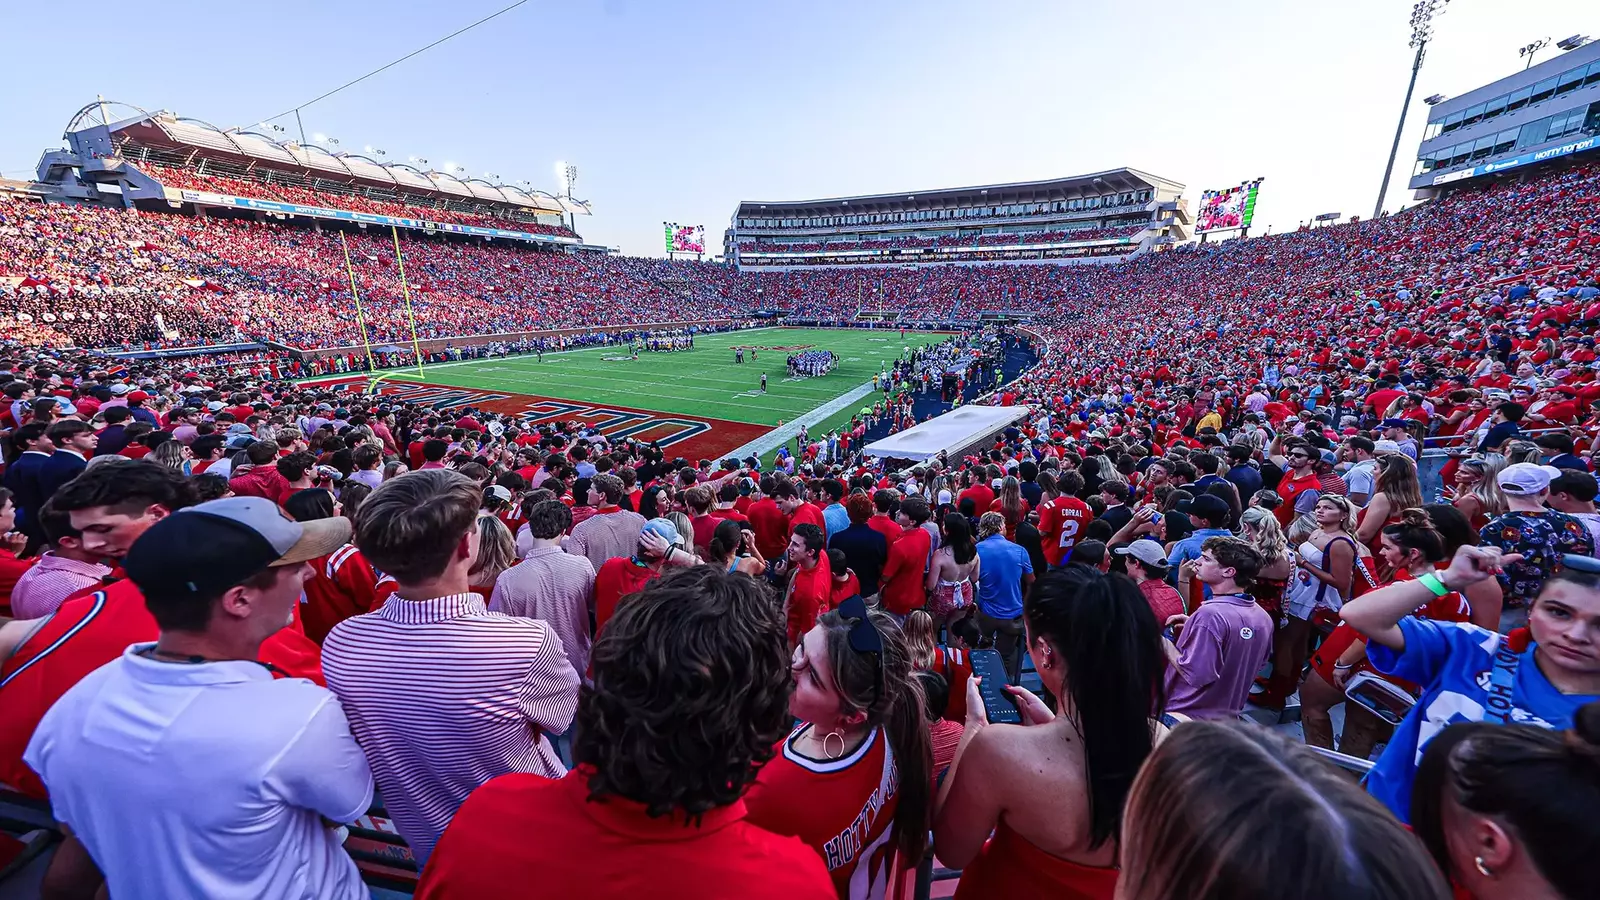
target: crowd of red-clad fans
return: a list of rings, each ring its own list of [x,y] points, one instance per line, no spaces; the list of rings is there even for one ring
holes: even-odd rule
[[[1043,359],[992,399],[1027,412],[984,447],[916,462],[873,459],[831,437],[786,447],[775,462],[693,460],[579,427],[284,383],[254,359],[231,371],[40,348],[79,327],[116,334],[116,313],[141,302],[189,323],[222,312],[300,334],[350,326],[319,304],[265,310],[239,300],[318,294],[338,238],[265,226],[8,205],[0,248],[52,279],[5,295],[39,329],[0,349],[6,439],[0,577],[14,618],[0,627],[0,784],[48,803],[63,832],[47,878],[55,896],[362,897],[402,852],[363,856],[374,795],[420,871],[419,896],[904,897],[924,856],[959,874],[956,897],[1586,898],[1600,827],[1600,528],[1593,454],[1600,425],[1594,327],[1600,320],[1600,177],[1584,167],[1471,191],[1375,222],[1150,255],[1113,267],[994,266],[741,275],[640,260],[553,257],[438,242],[415,248],[417,279],[454,291],[446,325],[494,331],[506,304],[465,299],[505,284],[557,321],[597,323],[625,307],[595,286],[615,278],[678,321],[742,306],[834,320],[871,308],[948,319],[1032,309],[1037,321],[903,356],[898,373],[955,350],[999,354],[1027,339]],[[1293,705],[1301,709],[1304,745],[1251,723]],[[389,304],[396,276],[370,258],[358,273]],[[169,292],[201,260],[221,291]],[[0,867],[50,836],[0,836]],[[489,282],[484,271],[532,259],[519,279]],[[1367,771],[1360,786],[1315,750]]]
[[[344,187],[338,190],[310,188],[281,181],[267,181],[217,174],[202,174],[193,170],[148,164],[148,173],[163,185],[178,188],[333,209],[516,231],[535,234],[577,237],[569,228],[512,218],[498,218],[488,214],[466,212],[432,204],[395,202],[357,193],[358,188]]]
[[[1104,240],[1135,236],[1148,227],[1147,222],[1131,225],[1125,224],[1112,227],[979,235],[975,238],[910,236],[849,241],[803,242],[765,242],[752,238],[739,241],[740,252],[808,252],[901,249],[945,249],[957,247],[1047,244],[1052,243]]]

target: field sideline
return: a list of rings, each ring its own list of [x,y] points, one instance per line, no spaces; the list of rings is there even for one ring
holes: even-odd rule
[[[386,391],[409,393],[408,385],[426,385],[508,395],[495,401],[564,401],[544,405],[553,411],[568,403],[585,408],[607,406],[705,422],[709,427],[692,441],[696,455],[724,454],[771,428],[824,405],[863,384],[899,357],[905,347],[941,342],[949,333],[908,331],[903,341],[897,330],[785,328],[775,327],[695,336],[695,350],[639,354],[635,361],[625,347],[616,345],[545,354],[542,363],[535,354],[428,365],[425,380],[404,369],[387,372],[382,382]],[[786,357],[807,350],[832,350],[841,360],[831,373],[820,378],[788,379]],[[853,404],[819,424],[823,430],[845,421],[859,406]],[[747,350],[743,364],[735,362],[734,346],[756,347],[754,361]],[[768,375],[768,393],[759,393],[760,374]]]

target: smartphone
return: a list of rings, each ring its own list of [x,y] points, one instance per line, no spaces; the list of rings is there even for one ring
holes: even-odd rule
[[[1346,687],[1346,696],[1371,711],[1390,724],[1398,724],[1416,703],[1416,699],[1399,687],[1369,672],[1363,672],[1355,676]]]
[[[1004,690],[1009,681],[1002,657],[996,649],[980,649],[969,652],[973,673],[981,678],[979,687],[989,723],[1021,724],[1020,708]]]

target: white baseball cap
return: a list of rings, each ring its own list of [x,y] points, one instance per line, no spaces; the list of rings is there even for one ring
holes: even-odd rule
[[[1168,566],[1168,556],[1161,544],[1149,539],[1139,539],[1124,547],[1118,547],[1113,551],[1120,555],[1131,556],[1147,565],[1164,567]]]
[[[1552,480],[1560,476],[1563,472],[1559,468],[1531,463],[1518,463],[1507,466],[1497,474],[1497,482],[1505,493],[1520,496],[1536,495],[1548,488]]]

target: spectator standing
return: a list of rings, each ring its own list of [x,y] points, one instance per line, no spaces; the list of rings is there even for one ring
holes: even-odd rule
[[[855,573],[859,581],[861,594],[869,600],[877,595],[881,573],[889,555],[889,542],[868,523],[874,508],[872,501],[862,494],[851,495],[844,505],[850,525],[830,533],[829,549],[839,550],[844,554],[848,568]]]
[[[567,553],[586,557],[595,573],[612,557],[625,557],[631,553],[646,522],[645,518],[636,512],[623,509],[620,504],[624,495],[624,487],[621,479],[609,473],[599,473],[590,480],[590,503],[596,505],[596,513],[583,522],[570,528],[570,536],[561,542],[561,546]]]
[[[827,502],[823,509],[823,515],[826,528],[825,534],[829,540],[849,526],[852,521],[844,504],[844,486],[837,478],[828,478],[821,481],[821,489]]]
[[[537,885],[555,895],[614,900],[635,900],[642,890],[662,897],[737,900],[757,896],[820,900],[838,896],[820,857],[799,841],[777,835],[748,821],[745,792],[792,721],[788,707],[791,679],[783,620],[769,593],[752,580],[701,565],[653,581],[631,602],[622,607],[593,645],[593,683],[579,702],[574,754],[579,766],[560,780],[513,773],[492,780],[468,797],[436,848],[417,888],[418,900],[467,900],[504,894],[510,885]]]
[[[761,476],[759,484],[760,497],[754,500],[745,512],[756,534],[758,551],[763,558],[775,560],[782,556],[786,546],[788,533],[788,518],[772,495],[776,488],[777,483],[773,475]]]
[[[790,668],[794,684],[788,710],[802,723],[775,748],[775,757],[762,768],[746,797],[751,822],[778,834],[798,836],[826,862],[839,897],[881,900],[893,875],[896,855],[906,867],[921,859],[930,823],[932,760],[920,686],[916,683],[904,637],[895,620],[856,597],[824,615],[797,646]],[[844,852],[846,839],[855,852]]]
[[[1185,611],[1184,599],[1167,581],[1170,568],[1166,554],[1158,542],[1148,539],[1139,539],[1124,547],[1116,547],[1113,552],[1129,557],[1127,571],[1153,612],[1158,623],[1165,623],[1174,616],[1182,615]]]
[[[1551,482],[1562,474],[1561,470],[1531,463],[1516,463],[1503,468],[1495,478],[1507,499],[1508,511],[1490,521],[1480,532],[1480,545],[1496,547],[1504,554],[1516,554],[1519,558],[1510,562],[1497,574],[1504,596],[1500,632],[1505,633],[1526,623],[1529,607],[1544,583],[1559,567],[1561,553],[1594,555],[1596,545],[1584,523],[1565,513],[1546,508]]]
[[[828,610],[831,600],[833,575],[821,528],[809,523],[802,523],[794,528],[785,558],[788,580],[783,601],[790,643],[795,645],[815,624],[819,616]]]
[[[1416,832],[1444,872],[1473,900],[1531,897],[1581,898],[1592,892],[1593,847],[1600,846],[1600,821],[1592,812],[1600,806],[1600,705],[1590,704],[1578,710],[1570,735],[1527,725],[1498,725],[1482,722],[1451,725],[1430,741],[1419,762],[1412,798],[1412,821]]]
[[[489,611],[544,621],[555,632],[572,668],[580,674],[587,671],[590,652],[589,608],[593,599],[596,572],[587,557],[561,552],[561,540],[571,521],[571,511],[558,500],[545,500],[531,508],[527,523],[533,542],[533,548],[522,561],[499,576],[488,606]]]
[[[1184,564],[1193,569],[1194,577],[1210,589],[1210,598],[1190,615],[1173,617],[1165,623],[1179,630],[1177,642],[1166,641],[1168,713],[1180,713],[1189,718],[1235,718],[1242,712],[1255,676],[1271,653],[1274,622],[1247,591],[1261,568],[1261,554],[1241,539],[1214,536],[1205,542],[1199,560]]]
[[[41,468],[50,459],[54,446],[47,434],[47,427],[43,423],[31,422],[17,428],[12,437],[12,442],[18,453],[4,469],[4,486],[11,491],[18,510],[17,526],[36,544],[42,543],[47,539],[39,522],[39,515],[47,496],[40,481]]]
[[[91,585],[65,600],[50,617],[18,624],[13,653],[0,664],[0,720],[8,724],[0,733],[0,781],[31,796],[44,797],[44,789],[34,772],[22,764],[21,754],[41,717],[62,694],[95,669],[118,658],[129,645],[158,639],[159,629],[136,582],[124,577],[107,585]],[[173,471],[149,462],[115,460],[97,464],[52,497],[53,506],[68,515],[72,526],[81,532],[84,552],[120,562],[140,535],[175,511],[197,503],[193,483]],[[260,660],[289,675],[322,682],[318,650],[293,621],[262,642]]]
[[[1600,550],[1600,514],[1595,505],[1595,498],[1600,489],[1595,476],[1585,471],[1566,469],[1550,483],[1548,504],[1551,508],[1564,513],[1580,521],[1588,531],[1592,542]]]
[[[1422,685],[1418,700],[1398,726],[1366,780],[1368,790],[1403,821],[1409,821],[1416,762],[1433,739],[1449,724],[1480,721],[1498,725],[1517,724],[1564,730],[1571,728],[1579,708],[1600,698],[1600,583],[1600,561],[1587,557],[1567,556],[1568,566],[1544,581],[1528,616],[1528,629],[1506,637],[1466,622],[1448,622],[1417,618],[1412,612],[1453,591],[1465,593],[1471,585],[1493,578],[1516,559],[1491,546],[1462,546],[1444,571],[1394,583],[1350,601],[1342,611],[1343,620],[1367,638],[1367,657],[1375,671]]]
[[[1115,867],[1124,802],[1140,764],[1151,752],[1160,731],[1162,649],[1158,623],[1127,578],[1074,566],[1042,577],[1026,601],[1030,646],[1044,689],[1059,700],[1059,715],[1021,687],[1006,686],[1022,713],[1022,725],[988,724],[977,678],[967,679],[966,720],[954,761],[940,791],[934,827],[935,848],[944,864],[964,869],[956,898],[1047,897],[1111,899],[1119,876]]]
[[[354,543],[374,566],[398,582],[394,594],[379,610],[339,622],[324,641],[324,669],[372,766],[389,814],[419,861],[423,863],[466,795],[490,778],[509,772],[530,772],[556,778],[565,771],[547,736],[563,733],[572,721],[579,680],[552,629],[544,622],[487,612],[481,597],[470,590],[469,574],[478,553],[480,487],[467,476],[448,471],[412,473],[386,482],[365,501]]]
[[[179,511],[154,524],[139,537],[123,563],[160,628],[155,643],[135,643],[67,691],[38,724],[25,758],[49,789],[53,812],[88,855],[64,847],[55,857],[51,879],[57,883],[92,884],[97,865],[114,896],[249,898],[267,897],[364,898],[369,893],[330,822],[350,822],[366,811],[373,797],[373,780],[339,703],[330,692],[300,678],[279,679],[257,662],[265,642],[290,619],[311,559],[329,552],[348,538],[349,524],[337,518],[302,524],[286,519],[277,508],[256,498],[226,498]]]
[[[1364,900],[1449,900],[1452,892],[1418,840],[1369,798],[1348,778],[1308,750],[1264,729],[1232,723],[1204,722],[1179,726],[1154,750],[1135,780],[1124,815],[1119,898],[1226,898],[1230,900],[1278,900],[1313,897],[1360,897]]]
[[[1036,579],[1026,550],[1004,537],[1004,519],[1001,513],[984,513],[980,520],[977,550],[980,565],[977,601],[977,622],[984,640],[991,643],[1004,659],[1009,682],[1015,684],[1020,677],[1023,628],[1023,597]]]
[[[632,555],[615,557],[605,562],[597,573],[594,591],[595,635],[599,634],[618,607],[621,599],[642,589],[646,583],[660,576],[669,564],[692,565],[698,562],[698,558],[676,546],[680,541],[680,529],[668,518],[654,518],[647,521],[639,533]]]
[[[38,520],[51,549],[42,554],[35,565],[22,574],[10,592],[11,614],[18,619],[36,619],[53,614],[65,599],[90,586],[99,584],[113,570],[102,562],[103,556],[85,551],[81,533],[72,527],[70,516],[47,502],[38,514]]]
[[[822,530],[826,535],[826,524],[822,511],[805,500],[805,486],[792,481],[785,481],[775,486],[774,497],[778,507],[787,518],[787,535],[791,538],[799,524],[811,524]]]
[[[891,543],[887,560],[883,569],[880,590],[880,605],[888,612],[902,620],[911,610],[922,607],[926,604],[925,574],[931,555],[933,539],[923,527],[931,515],[926,498],[911,494],[901,500],[895,519],[901,527],[901,536]]]
[[[87,466],[87,461],[94,453],[99,438],[90,425],[82,421],[66,419],[54,422],[46,433],[55,449],[50,458],[42,463],[37,476],[40,495],[46,500],[68,482],[82,473]]]

